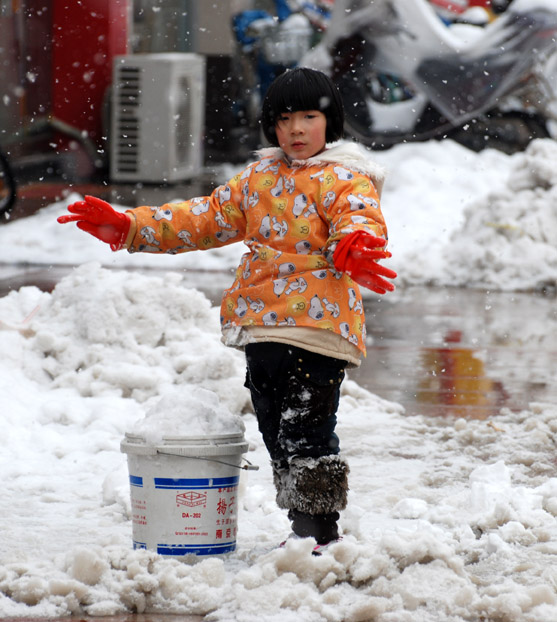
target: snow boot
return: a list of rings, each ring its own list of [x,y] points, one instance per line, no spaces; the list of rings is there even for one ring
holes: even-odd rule
[[[291,521],[292,530],[298,537],[313,537],[316,541],[318,545],[323,545],[335,540],[338,540],[339,536],[337,522],[340,516],[338,512],[333,512],[325,514],[318,514],[314,515],[301,512],[297,510],[289,510],[288,516]]]

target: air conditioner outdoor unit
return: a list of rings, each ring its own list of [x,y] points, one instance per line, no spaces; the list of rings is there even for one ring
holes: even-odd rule
[[[115,56],[113,70],[113,96],[111,114],[110,157],[110,178],[115,181],[160,182],[173,182],[188,179],[200,173],[203,166],[203,143],[205,92],[205,59],[201,55],[186,53],[162,53]]]

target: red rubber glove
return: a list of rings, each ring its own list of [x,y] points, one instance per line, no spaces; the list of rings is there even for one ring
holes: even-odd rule
[[[355,282],[379,294],[384,294],[388,291],[393,291],[396,287],[383,277],[393,279],[397,277],[397,273],[379,264],[377,260],[392,257],[391,252],[384,250],[377,250],[387,245],[387,240],[372,235],[363,231],[356,231],[343,238],[338,244],[333,256],[334,263],[336,270],[348,273]]]
[[[98,198],[90,196],[85,196],[83,201],[76,202],[68,206],[69,215],[60,216],[57,221],[62,224],[70,222],[76,222],[78,228],[109,244],[113,252],[122,248],[130,228],[131,218],[126,214],[115,211],[110,204]]]

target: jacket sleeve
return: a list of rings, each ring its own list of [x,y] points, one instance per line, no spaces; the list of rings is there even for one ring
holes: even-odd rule
[[[331,253],[336,248],[336,244],[344,237],[356,231],[363,231],[375,236],[388,239],[386,224],[381,210],[379,196],[374,184],[370,178],[362,174],[355,173],[353,179],[342,181],[337,181],[332,189],[325,193],[326,212],[329,223],[329,238],[326,245]]]
[[[132,219],[130,231],[126,243],[129,252],[179,253],[195,250],[206,250],[244,240],[246,225],[242,201],[243,197],[242,190],[250,171],[249,167],[244,171],[237,175],[226,184],[218,187],[208,196],[193,198],[187,201],[167,204],[160,207],[143,206],[128,211]]]

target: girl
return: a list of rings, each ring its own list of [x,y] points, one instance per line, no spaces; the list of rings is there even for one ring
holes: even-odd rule
[[[397,275],[376,261],[391,256],[385,249],[387,233],[379,202],[384,173],[357,144],[337,142],[343,135],[343,106],[337,89],[325,74],[308,68],[297,68],[280,75],[267,90],[262,109],[262,129],[271,146],[258,152],[259,158],[209,196],[159,207],[144,206],[120,214],[99,198],[89,197],[68,207],[70,214],[58,218],[59,223],[76,222],[77,226],[111,245],[112,250],[177,253],[211,248],[243,240],[249,250],[243,257],[232,286],[223,295],[221,318],[224,344],[245,349],[247,364],[246,385],[249,389],[260,431],[271,459],[278,506],[287,510],[295,536],[315,538],[318,548],[338,539],[339,511],[346,507],[348,466],[340,455],[339,440],[335,430],[341,383],[347,366],[358,366],[365,351],[365,321],[358,283],[382,294],[395,288],[388,279]]]

